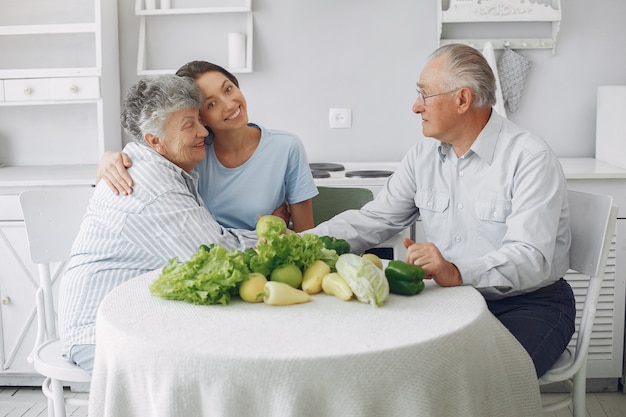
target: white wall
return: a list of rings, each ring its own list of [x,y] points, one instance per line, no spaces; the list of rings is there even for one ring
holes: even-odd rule
[[[251,121],[273,128],[287,130],[298,134],[306,146],[310,162],[357,161],[398,161],[421,134],[420,117],[412,113],[411,108],[415,95],[415,84],[427,57],[437,46],[436,2],[432,0],[252,0],[254,15],[254,73],[237,75],[247,99]],[[560,157],[594,157],[595,146],[596,90],[599,85],[626,85],[626,2],[619,0],[562,0],[562,20],[555,56],[548,50],[518,50],[533,62],[519,110],[509,115],[511,120],[543,136]],[[119,14],[122,92],[137,80],[136,62],[138,19],[134,14],[134,0],[118,0]],[[202,56],[202,42],[212,42],[211,27],[203,27],[198,38],[190,39],[171,38],[172,45],[197,59],[212,61],[212,56]],[[328,107],[350,107],[353,119],[351,129],[329,129],[328,124]]]

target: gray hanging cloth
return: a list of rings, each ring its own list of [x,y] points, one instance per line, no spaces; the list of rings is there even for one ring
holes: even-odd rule
[[[508,48],[505,48],[497,64],[504,102],[506,107],[510,112],[514,112],[518,109],[520,100],[527,76],[533,63],[523,56]]]

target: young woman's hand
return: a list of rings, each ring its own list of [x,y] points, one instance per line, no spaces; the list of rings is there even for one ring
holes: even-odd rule
[[[122,194],[127,195],[132,193],[133,182],[127,170],[132,164],[128,155],[121,152],[106,151],[103,155],[98,166],[96,173],[96,183],[103,179],[116,195]]]
[[[288,206],[286,202],[283,203],[283,204],[274,210],[271,214],[279,217],[283,219],[288,226],[289,226],[291,218],[291,214]]]

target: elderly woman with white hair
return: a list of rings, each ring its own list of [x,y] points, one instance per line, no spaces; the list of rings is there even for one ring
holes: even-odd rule
[[[188,260],[202,244],[218,243],[227,249],[243,249],[254,246],[257,238],[254,231],[226,229],[219,225],[205,207],[197,190],[198,176],[193,167],[205,158],[204,138],[208,133],[200,119],[199,111],[204,99],[198,87],[192,79],[170,75],[143,78],[130,89],[123,104],[122,125],[134,140],[123,149],[133,159],[132,173],[135,185],[133,194],[129,196],[117,196],[103,181],[97,186],[73,246],[70,262],[62,281],[59,313],[61,338],[64,346],[64,357],[90,373],[93,369],[96,315],[100,302],[111,290],[135,276],[165,266],[171,258],[177,257],[182,261]]]

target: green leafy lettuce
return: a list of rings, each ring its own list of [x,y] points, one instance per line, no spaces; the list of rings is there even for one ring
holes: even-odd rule
[[[322,253],[323,245],[319,237],[313,234],[305,234],[301,236],[295,233],[271,236],[264,240],[260,240],[256,248],[257,256],[250,258],[250,268],[253,272],[257,272],[267,276],[276,268],[285,264],[293,264],[299,267],[300,269],[304,269],[310,265],[316,260],[323,258]]]
[[[153,295],[166,299],[184,301],[189,303],[205,305],[216,304],[228,304],[232,295],[237,293],[240,283],[246,280],[250,271],[247,264],[250,254],[235,250],[228,250],[217,244],[201,245],[198,251],[187,261],[182,263],[178,262],[178,258],[173,258],[163,270],[161,274],[150,286],[150,290]]]

